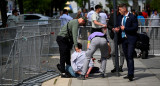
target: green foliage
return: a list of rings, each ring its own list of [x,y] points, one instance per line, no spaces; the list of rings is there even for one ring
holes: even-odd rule
[[[127,4],[129,6],[128,0],[121,0],[117,3],[120,4],[124,3]]]
[[[41,13],[42,14],[46,12],[51,10],[51,5],[53,5],[53,3],[50,3],[53,1],[57,7],[58,9],[59,7],[62,11],[64,7],[66,2],[68,1],[66,0],[23,0],[24,10],[25,13],[29,12],[34,13]]]
[[[160,11],[160,5],[159,7],[160,3],[160,0],[152,0],[150,4],[151,8],[153,9],[157,9],[158,11],[159,13]]]
[[[44,10],[49,10],[50,8],[51,0],[24,0],[24,4],[23,2],[24,7],[24,11],[25,13],[28,12],[38,13],[42,13],[46,11]]]
[[[110,10],[113,9],[113,0],[105,0],[109,2],[108,3],[106,6],[110,8]]]
[[[82,7],[83,9],[85,6],[86,2],[88,2],[88,0],[75,0],[73,1],[77,2],[78,6]]]

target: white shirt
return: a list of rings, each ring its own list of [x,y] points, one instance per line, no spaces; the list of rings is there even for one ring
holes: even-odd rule
[[[100,17],[100,22],[103,24],[107,24],[106,20],[107,20],[108,17],[107,17],[106,13],[99,13]]]
[[[152,18],[151,21],[151,26],[159,26],[159,14],[155,15],[156,14],[152,14],[151,17]]]
[[[85,51],[77,52],[75,51],[71,56],[71,65],[74,72],[80,71],[81,73],[82,71],[83,65],[85,60],[88,60],[86,58]],[[93,62],[91,58],[89,65],[89,67],[93,67]]]
[[[61,15],[59,19],[61,20],[61,27],[62,27],[68,23],[69,21],[73,19],[72,17],[66,14],[63,14],[62,17]]]
[[[91,22],[92,15],[94,12],[94,10],[91,10],[87,15],[88,20]]]
[[[98,13],[94,12],[92,15],[92,20],[91,18],[92,22],[91,20],[92,24],[92,28],[101,28],[101,26],[95,24],[94,21],[95,20],[98,22],[100,22],[100,17]]]

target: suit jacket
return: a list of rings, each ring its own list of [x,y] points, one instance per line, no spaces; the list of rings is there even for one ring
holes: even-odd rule
[[[129,13],[129,14],[126,21],[125,28],[124,30],[127,37],[128,42],[132,44],[135,44],[137,40],[137,33],[138,27],[138,23],[137,19],[133,14]],[[121,16],[118,16],[117,26],[121,26],[121,22],[122,22],[123,15],[119,15]],[[120,29],[120,34],[122,32]]]

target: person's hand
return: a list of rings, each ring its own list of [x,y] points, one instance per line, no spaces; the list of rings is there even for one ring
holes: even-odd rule
[[[117,28],[112,28],[113,31],[118,32],[119,32],[120,28],[115,27]]]
[[[80,52],[80,49],[77,47],[75,47],[75,51],[78,52]]]
[[[106,25],[102,25],[103,28],[106,28],[108,26]]]
[[[122,31],[125,29],[125,26],[122,26],[120,27]]]
[[[88,78],[90,76],[87,74],[86,73],[85,78]]]

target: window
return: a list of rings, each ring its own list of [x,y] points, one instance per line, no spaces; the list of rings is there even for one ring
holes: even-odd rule
[[[42,17],[40,17],[36,15],[24,15],[24,20],[37,20],[41,18]]]

